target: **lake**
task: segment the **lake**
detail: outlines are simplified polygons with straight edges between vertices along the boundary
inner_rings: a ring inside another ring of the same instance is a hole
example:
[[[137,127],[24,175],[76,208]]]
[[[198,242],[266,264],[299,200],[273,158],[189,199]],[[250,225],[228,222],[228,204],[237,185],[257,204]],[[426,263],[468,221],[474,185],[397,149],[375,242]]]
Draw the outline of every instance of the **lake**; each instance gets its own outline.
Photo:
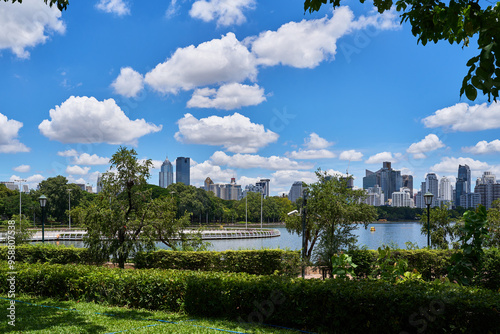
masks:
[[[365,246],[369,249],[375,250],[384,244],[395,244],[400,248],[406,249],[405,242],[409,241],[418,245],[419,249],[427,246],[427,241],[426,236],[420,233],[421,225],[417,222],[394,222],[392,223],[376,223],[368,225],[367,230],[363,226],[354,232],[358,237],[358,246]],[[301,239],[298,235],[289,233],[284,226],[271,227],[280,231],[281,236],[272,238],[244,239],[210,240],[211,245],[208,249],[217,251],[247,249],[276,248],[297,250],[301,248]],[[59,244],[73,245],[76,247],[83,247],[83,241],[59,241]],[[158,248],[167,248],[163,244],[157,243]],[[370,231],[371,226],[375,228],[375,231]]]

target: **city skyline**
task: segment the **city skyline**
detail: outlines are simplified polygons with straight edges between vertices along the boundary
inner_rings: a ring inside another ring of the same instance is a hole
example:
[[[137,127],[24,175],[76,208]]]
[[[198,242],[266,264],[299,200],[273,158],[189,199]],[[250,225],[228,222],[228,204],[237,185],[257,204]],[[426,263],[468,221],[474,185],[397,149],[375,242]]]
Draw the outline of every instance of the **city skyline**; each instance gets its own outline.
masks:
[[[386,160],[403,175],[412,175],[413,193],[417,192],[427,173],[449,177],[452,184],[456,182],[458,165],[470,166],[472,183],[487,170],[500,176],[500,105],[480,95],[474,103],[458,95],[462,80],[467,71],[465,64],[477,52],[474,38],[469,48],[441,43],[434,45],[418,45],[407,24],[400,25],[396,13],[376,14],[370,5],[353,4],[333,11],[325,5],[319,13],[304,13],[301,2],[292,7],[286,1],[264,2],[248,0],[227,2],[232,10],[224,11],[218,1],[206,1],[206,7],[200,7],[200,2],[161,2],[114,1],[115,6],[96,6],[103,1],[73,3],[62,13],[36,0],[24,0],[22,4],[0,3],[0,25],[15,27],[6,31],[0,47],[0,85],[0,181],[26,179],[32,188],[43,179],[63,174],[71,182],[96,186],[97,175],[107,171],[109,159],[120,145],[134,147],[140,159],[153,159],[150,184],[159,184],[160,167],[166,155],[191,157],[191,184],[200,187],[207,176],[217,183],[227,183],[233,176],[242,187],[270,178],[272,196],[287,193],[294,181],[315,182],[316,168],[355,176],[354,186],[361,188],[365,169],[376,170]]]

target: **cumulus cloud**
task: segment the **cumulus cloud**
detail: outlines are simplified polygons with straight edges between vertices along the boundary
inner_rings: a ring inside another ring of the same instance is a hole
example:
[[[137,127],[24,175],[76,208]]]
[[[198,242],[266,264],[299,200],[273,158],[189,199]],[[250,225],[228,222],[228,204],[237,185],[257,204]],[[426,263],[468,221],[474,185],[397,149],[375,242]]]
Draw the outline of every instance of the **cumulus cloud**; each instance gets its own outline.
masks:
[[[284,193],[288,194],[293,183],[297,181],[301,181],[309,184],[317,182],[317,178],[314,172],[307,171],[287,170],[280,170],[272,173],[271,178],[270,185],[275,193]]]
[[[31,167],[28,165],[22,165],[18,166],[12,169],[15,171],[21,173],[25,173],[30,171]]]
[[[411,144],[409,148],[407,149],[407,153],[412,154],[414,159],[422,159],[427,157],[425,153],[441,148],[445,146],[436,134],[430,134],[420,141],[416,143]]]
[[[82,167],[75,165],[73,166],[67,166],[66,171],[66,173],[73,175],[85,175],[90,171],[90,167]]]
[[[198,0],[194,2],[189,13],[191,17],[200,19],[205,22],[210,22],[216,20],[218,26],[240,25],[246,21],[246,17],[244,16],[243,11],[253,9],[255,8],[255,0]]]
[[[198,119],[189,113],[177,122],[179,130],[175,135],[176,140],[183,143],[222,146],[227,150],[231,152],[242,153],[255,153],[261,148],[277,140],[279,136],[273,132],[265,129],[263,125],[252,123],[249,118],[237,113],[226,117],[211,116],[207,118]]]
[[[223,169],[219,166],[215,165],[212,161],[208,160],[201,163],[192,164],[190,171],[191,181],[194,184],[202,185],[207,177],[209,177],[216,183],[229,183],[231,178],[236,176],[236,171],[232,169]]]
[[[196,47],[192,45],[184,48],[177,49],[171,57],[163,63],[158,64],[154,69],[145,75],[145,82],[158,92],[165,93],[176,93],[180,90],[190,90],[197,87],[223,83],[240,82],[247,79],[255,80],[257,73],[256,63],[255,58],[243,44],[235,38],[234,33],[228,33],[219,39],[214,39],[210,41],[202,43]]]
[[[136,97],[140,91],[142,91],[144,84],[144,79],[142,75],[130,67],[121,68],[119,76],[115,80],[111,85],[114,89],[115,93],[119,94],[126,97]]]
[[[437,110],[434,114],[423,119],[422,121],[426,127],[431,128],[442,127],[454,131],[461,131],[466,132],[500,128],[500,103],[495,102],[489,105],[486,103],[478,104],[471,106],[466,103],[458,103],[453,106]]]
[[[74,157],[79,155],[79,154],[75,149],[71,149],[69,150],[57,152],[57,155],[64,157]]]
[[[306,146],[308,149],[313,150],[324,149],[334,144],[330,142],[329,142],[325,139],[320,137],[320,136],[315,133],[311,133],[309,137],[304,140],[305,141],[304,146]]]
[[[7,153],[28,152],[31,150],[23,144],[17,139],[19,130],[23,125],[23,123],[12,119],[9,120],[6,116],[0,113],[0,153]]]
[[[97,3],[96,8],[104,12],[109,13],[115,14],[119,16],[130,14],[130,10],[129,5],[122,0],[101,0]]]
[[[245,169],[254,168],[262,168],[272,170],[296,170],[313,168],[313,164],[300,163],[289,159],[285,157],[274,156],[264,157],[258,155],[246,154],[235,154],[230,156],[225,153],[217,150],[210,158],[213,163],[220,166],[227,166],[235,168],[241,168]]]
[[[313,150],[303,150],[301,149],[297,151],[293,151],[287,154],[288,157],[294,159],[306,160],[307,159],[319,159],[332,158],[336,157],[335,153],[325,149]]]
[[[268,66],[272,66],[280,64],[300,68],[313,68],[319,65],[322,61],[335,58],[337,50],[337,40],[350,32],[371,26],[381,30],[398,28],[397,17],[394,13],[388,12],[382,15],[374,14],[369,17],[361,17],[355,22],[353,12],[347,7],[342,6],[336,9],[330,19],[326,17],[313,20],[303,20],[299,22],[290,22],[283,25],[276,31],[266,31],[261,33],[256,37],[250,38],[246,41],[251,45],[252,52],[257,55],[259,63]]]
[[[22,184],[27,184],[30,189],[36,189],[39,183],[45,179],[46,178],[39,174],[35,174],[26,178],[24,178],[26,181],[27,182]],[[9,181],[14,182],[17,180],[21,179],[24,179],[17,175],[12,175],[9,180]]]
[[[490,169],[492,167],[488,163],[479,161],[480,160],[475,160],[471,158],[465,158],[461,157],[457,158],[453,157],[443,157],[440,162],[430,167],[430,170],[434,172],[449,173],[457,173],[459,165],[468,165],[475,176],[479,176],[482,172]]]
[[[390,152],[381,152],[376,154],[369,157],[365,162],[365,163],[370,164],[378,164],[382,163],[386,161],[391,162],[397,162],[400,158],[401,160],[401,154],[399,153],[395,153],[394,155]]]
[[[463,146],[462,151],[474,154],[486,154],[499,153],[500,151],[500,140],[497,139],[490,142],[484,141],[479,141],[475,146],[469,147],[464,147]]]
[[[18,3],[13,4],[0,1],[0,25],[3,29],[0,29],[0,49],[10,49],[18,58],[28,58],[30,54],[26,49],[46,42],[50,34],[55,33],[63,34],[65,31],[65,24],[60,20],[61,12],[54,6],[51,8],[43,3],[43,1],[35,0],[24,0],[22,4]]]
[[[82,165],[105,165],[109,164],[109,158],[105,157],[99,157],[99,156],[95,154],[91,155],[87,153],[83,153],[78,156],[75,156],[73,160],[72,161],[73,164]]]
[[[221,86],[217,89],[204,88],[195,90],[192,97],[187,103],[187,108],[211,108],[229,110],[240,108],[246,106],[258,105],[267,99],[264,95],[264,89],[260,87],[256,84],[252,86],[236,83],[232,83]]]
[[[108,99],[103,101],[99,101],[93,97],[76,97],[72,96],[64,102],[50,111],[51,120],[44,120],[38,127],[42,134],[52,140],[56,140],[65,143],[99,143],[103,142],[111,144],[137,144],[137,140],[144,135],[160,131],[162,126],[157,126],[151,123],[147,123],[144,119],[130,120],[118,106],[113,99]]]
[[[340,160],[351,161],[361,161],[363,156],[364,155],[360,152],[353,150],[348,150],[342,152],[339,157]]]

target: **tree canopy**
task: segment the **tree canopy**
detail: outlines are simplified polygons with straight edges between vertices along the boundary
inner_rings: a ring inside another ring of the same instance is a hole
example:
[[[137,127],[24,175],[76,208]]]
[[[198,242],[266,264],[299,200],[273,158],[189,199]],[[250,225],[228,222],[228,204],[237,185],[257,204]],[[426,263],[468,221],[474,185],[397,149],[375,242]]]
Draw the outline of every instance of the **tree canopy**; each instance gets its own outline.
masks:
[[[42,0],[51,7],[55,4],[60,11],[65,10],[66,10],[69,3],[69,0]],[[17,2],[22,3],[22,0],[4,0],[4,2],[8,2],[10,1],[13,3]]]
[[[468,99],[472,101],[476,99],[478,90],[488,97],[488,101],[492,98],[496,101],[500,84],[500,44],[497,40],[500,36],[500,8],[499,3],[493,6],[481,7],[478,0],[454,0],[447,2],[443,2],[436,0],[374,0],[373,3],[380,13],[390,10],[395,4],[397,12],[400,12],[401,22],[409,22],[412,28],[412,34],[417,37],[417,41],[425,45],[429,42],[447,41],[451,44],[461,44],[463,48],[469,46],[470,39],[477,35],[479,54],[468,61],[466,65],[469,69],[463,80],[460,95],[465,94]],[[311,13],[320,9],[323,4],[331,3],[334,9],[341,5],[341,0],[304,0],[304,10]],[[362,4],[366,0],[360,0]]]

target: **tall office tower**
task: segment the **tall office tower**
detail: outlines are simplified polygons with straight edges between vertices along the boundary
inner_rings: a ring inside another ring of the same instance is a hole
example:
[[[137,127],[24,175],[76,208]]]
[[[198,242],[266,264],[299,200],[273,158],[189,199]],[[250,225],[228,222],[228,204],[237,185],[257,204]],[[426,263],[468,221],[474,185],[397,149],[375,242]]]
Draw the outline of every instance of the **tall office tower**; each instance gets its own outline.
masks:
[[[500,184],[496,182],[496,176],[490,172],[484,172],[482,177],[478,181],[473,192],[480,195],[480,204],[485,205],[486,209],[490,209],[494,200],[500,199]]]
[[[349,189],[353,189],[354,186],[353,181],[354,180],[353,175],[349,175],[346,177],[342,177],[344,176],[339,177],[339,181],[345,182],[346,187]]]
[[[385,201],[384,194],[381,188],[377,184],[372,187],[370,187],[366,190],[366,194],[367,196],[363,202],[369,205],[376,206],[380,206],[385,205]]]
[[[378,174],[369,170],[365,170],[365,177],[363,177],[363,189],[368,189],[380,184],[380,178],[376,176]]]
[[[402,175],[402,187],[405,187],[409,189],[410,191],[410,198],[414,199],[413,198],[413,176],[411,175]]]
[[[375,173],[366,169],[366,175],[363,179],[363,188],[367,189],[377,184],[381,187],[384,194],[385,200],[392,199],[392,193],[399,190],[402,186],[402,179],[401,172],[396,170],[392,169],[391,162],[383,162],[383,167]]]
[[[173,168],[172,164],[168,159],[168,157],[166,157],[165,161],[162,163],[160,172],[159,173],[159,186],[163,188],[167,188],[169,185],[173,183]]]
[[[176,183],[182,183],[186,185],[190,185],[190,158],[186,157],[178,157],[176,160]]]
[[[440,199],[445,202],[449,202],[453,201],[453,189],[450,180],[446,177],[444,176],[440,179],[439,184],[439,199]]]
[[[211,185],[215,184],[214,183],[211,179],[210,177],[207,177],[204,182],[204,189],[207,191],[211,191]]]
[[[302,186],[303,182],[301,181],[298,181],[294,182],[290,189],[288,196],[288,198],[291,202],[295,202],[297,199],[302,197]]]
[[[100,173],[99,172],[97,176],[96,187],[96,193],[97,193],[101,192],[102,188],[102,174]]]
[[[405,187],[402,187],[399,192],[395,192],[393,193],[391,206],[394,207],[412,207],[412,201],[410,197],[410,189]]]
[[[425,192],[429,192],[433,194],[434,196],[433,195],[431,206],[434,207],[438,205],[438,199],[439,191],[438,193],[439,187],[439,182],[437,177],[435,173],[428,173],[426,177],[426,187]]]
[[[256,185],[262,187],[263,191],[263,195],[264,194],[266,198],[269,197],[270,190],[269,187],[270,179],[261,179],[260,182],[257,182]]]
[[[456,193],[455,202],[456,206],[460,206],[460,199],[462,194],[466,194],[471,192],[471,173],[470,169],[468,165],[459,165],[458,172],[458,177],[456,181],[456,188],[455,186]]]

